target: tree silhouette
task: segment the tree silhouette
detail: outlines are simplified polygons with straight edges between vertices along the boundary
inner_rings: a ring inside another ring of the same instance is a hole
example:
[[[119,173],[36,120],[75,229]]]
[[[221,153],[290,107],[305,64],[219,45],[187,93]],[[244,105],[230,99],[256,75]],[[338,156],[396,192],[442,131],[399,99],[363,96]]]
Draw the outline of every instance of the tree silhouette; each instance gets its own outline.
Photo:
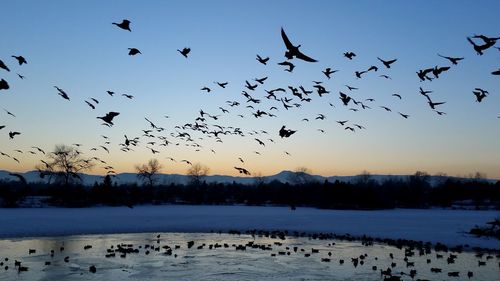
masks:
[[[142,180],[148,183],[148,184],[151,188],[155,183],[157,179],[157,175],[162,168],[162,166],[157,159],[150,159],[147,164],[137,165],[136,164],[135,168],[137,172],[137,177]]]
[[[201,185],[203,178],[207,176],[209,171],[208,167],[204,165],[199,163],[195,163],[188,169],[187,174],[189,177],[189,183],[192,185],[197,186]]]
[[[81,182],[82,180],[79,173],[89,170],[94,166],[91,159],[86,159],[82,157],[80,152],[75,147],[62,144],[60,145],[56,145],[54,151],[46,155],[49,160],[45,162],[44,166],[38,165],[37,168],[42,178],[46,176],[55,178],[56,183],[62,184],[67,186],[68,185]]]

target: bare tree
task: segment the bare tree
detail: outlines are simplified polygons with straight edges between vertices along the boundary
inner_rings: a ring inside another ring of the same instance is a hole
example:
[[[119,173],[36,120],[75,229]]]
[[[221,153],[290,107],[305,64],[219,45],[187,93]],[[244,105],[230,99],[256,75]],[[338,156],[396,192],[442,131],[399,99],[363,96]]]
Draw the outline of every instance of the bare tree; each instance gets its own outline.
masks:
[[[81,156],[81,152],[74,147],[65,145],[56,145],[54,151],[48,154],[47,155],[48,161],[43,161],[45,165],[37,165],[36,167],[39,172],[41,178],[48,176],[50,178],[54,177],[57,182],[66,185],[81,182],[81,178],[79,174],[84,171],[89,170],[94,166],[91,159],[86,159]]]
[[[363,186],[367,186],[369,183],[373,182],[373,180],[371,174],[367,171],[365,170],[360,174],[356,176],[356,183]]]
[[[137,165],[136,164],[135,168],[137,172],[137,177],[142,180],[148,183],[149,186],[151,187],[155,184],[157,176],[162,167],[162,166],[157,159],[150,159],[147,164]]]
[[[204,165],[199,163],[195,163],[188,169],[187,174],[189,177],[189,183],[196,186],[200,185],[202,182],[203,178],[207,176],[209,172],[209,168],[208,167]]]

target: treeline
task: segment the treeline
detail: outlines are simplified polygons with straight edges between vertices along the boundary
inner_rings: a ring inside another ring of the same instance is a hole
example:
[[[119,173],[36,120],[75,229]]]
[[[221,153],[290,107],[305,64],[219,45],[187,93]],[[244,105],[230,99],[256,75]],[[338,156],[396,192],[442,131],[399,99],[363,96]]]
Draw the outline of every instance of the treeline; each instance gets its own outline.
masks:
[[[431,186],[428,174],[417,173],[404,179],[390,179],[380,183],[365,175],[359,176],[355,182],[317,182],[304,175],[298,178],[294,185],[277,181],[267,182],[257,180],[253,185],[210,183],[195,181],[187,185],[172,184],[166,185],[139,184],[119,185],[113,183],[111,177],[105,177],[103,181],[91,187],[75,184],[70,185],[54,184],[25,184],[13,181],[0,181],[0,205],[4,207],[17,207],[26,198],[36,196],[48,198],[46,204],[54,206],[79,207],[100,205],[119,206],[132,206],[142,204],[235,204],[258,205],[285,205],[294,207],[307,206],[336,209],[374,209],[448,207],[460,204],[469,207],[480,208],[486,206],[500,209],[500,181],[494,183],[479,179],[464,180],[451,178],[445,178],[440,182]]]

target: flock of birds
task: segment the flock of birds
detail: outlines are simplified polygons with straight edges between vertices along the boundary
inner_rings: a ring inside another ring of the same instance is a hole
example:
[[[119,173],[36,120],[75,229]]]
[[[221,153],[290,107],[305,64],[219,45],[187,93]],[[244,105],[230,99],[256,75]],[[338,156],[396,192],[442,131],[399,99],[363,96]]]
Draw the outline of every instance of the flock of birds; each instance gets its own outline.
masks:
[[[257,93],[259,89],[265,87],[268,76],[245,81],[241,94],[244,99],[238,100],[228,100],[225,105],[218,106],[219,114],[201,109],[198,116],[191,122],[175,126],[170,134],[166,134],[167,129],[158,125],[146,117],[144,118],[148,127],[143,129],[141,135],[131,137],[124,134],[123,140],[119,145],[119,149],[124,152],[132,151],[142,143],[153,154],[159,154],[161,147],[185,145],[199,151],[205,148],[200,142],[206,139],[211,139],[222,144],[224,136],[228,135],[246,137],[251,136],[259,146],[263,147],[275,142],[270,133],[264,130],[251,130],[245,131],[240,127],[226,126],[220,122],[227,115],[231,115],[230,109],[234,107],[244,107],[249,111],[249,115],[238,114],[237,117],[242,118],[249,116],[256,118],[268,118],[277,117],[280,110],[286,111],[299,108],[312,101],[316,94],[320,98],[326,95],[333,95],[321,80],[313,81],[312,87],[308,89],[302,85],[264,89],[265,94],[263,98]],[[284,71],[293,72],[296,66],[294,62],[298,60],[314,64],[317,60],[303,53],[300,45],[293,45],[282,27],[281,36],[286,50],[284,54],[285,60],[276,64],[284,67]],[[346,91],[339,91],[340,106],[345,106],[352,112],[373,109],[375,98],[359,99],[352,94],[359,88],[346,84]],[[454,57],[437,54],[452,65],[446,66],[436,66],[418,70],[416,74],[420,81],[431,81],[439,78],[461,62],[465,57]],[[484,35],[474,35],[466,38],[478,55],[483,55],[487,50],[495,48],[500,51],[500,47],[494,46],[500,37],[488,37]],[[399,62],[397,58],[384,59],[377,56],[381,66],[372,65],[353,73],[358,80],[371,73],[378,73],[379,67],[388,70]],[[419,92],[432,110],[439,115],[447,114],[441,108],[447,101],[436,101],[432,90],[420,87]],[[112,127],[121,113],[113,110],[102,116],[98,116],[104,126]],[[351,123],[347,120],[335,120],[346,131],[351,132],[366,129],[364,124]],[[250,171],[244,167],[245,161],[242,156],[235,157],[235,170],[244,175],[251,175]],[[489,94],[488,90],[476,88],[471,91],[477,102],[483,102]],[[107,136],[102,135],[103,145],[90,148],[90,152],[101,150],[109,153],[111,142]],[[282,138],[288,138],[298,131],[294,129],[289,129],[284,125],[275,133]],[[13,140],[23,133],[12,128],[5,129],[8,125],[0,123],[0,130],[8,131],[9,140]],[[12,153],[46,154],[43,149],[33,145],[26,151],[18,149]],[[131,21],[125,19],[121,22],[111,23],[124,31],[132,32]],[[70,102],[72,96],[64,89],[54,85],[57,95]],[[339,70],[328,67],[322,71],[324,78],[331,79]],[[108,174],[115,175],[114,169],[106,161],[94,156],[92,159],[104,164]],[[99,99],[93,97],[83,101],[93,110],[99,105]],[[270,64],[270,58],[257,54],[256,61],[264,66]],[[177,50],[184,58],[188,59],[192,48],[185,47]],[[29,62],[22,56],[12,56],[20,67]],[[343,54],[348,61],[355,60],[357,55],[350,50]],[[127,48],[130,56],[143,55],[138,48]],[[9,83],[2,78],[0,82],[0,90],[10,90]],[[20,162],[15,154],[0,152],[1,156]],[[174,162],[182,162],[192,166],[192,161],[184,159],[177,160],[172,157],[164,157]],[[215,86],[221,89],[226,88],[229,82],[214,81]],[[7,72],[11,71],[8,65],[0,59],[0,68]],[[216,90],[212,87],[204,86],[200,89],[204,93],[210,93]],[[319,112],[313,120],[325,120],[328,116]],[[393,108],[383,105],[377,105],[382,111],[393,112]],[[410,114],[397,111],[398,115],[405,119],[410,118]],[[135,99],[133,95],[122,93],[122,98]],[[392,97],[402,101],[403,97],[395,92]],[[5,112],[13,118],[17,117],[13,113],[4,108]],[[378,76],[385,79],[392,79],[387,73]],[[117,93],[108,89],[107,94],[112,97]],[[500,70],[494,70],[491,75],[500,75]],[[338,106],[332,101],[328,103],[332,107]],[[302,122],[310,122],[309,118],[303,118]],[[19,79],[25,79],[24,75],[18,74]],[[253,151],[255,155],[260,155],[261,151]],[[215,154],[214,148],[206,148]],[[318,132],[325,133],[325,130],[320,128]],[[73,144],[79,149],[82,144]],[[288,151],[284,151],[284,155],[291,155]]]
[[[215,255],[211,254],[207,256],[202,251],[235,251],[240,253],[265,254],[272,259],[295,258],[306,258],[323,263],[336,263],[341,267],[351,266],[351,270],[361,269],[373,273],[373,277],[387,281],[414,280],[426,281],[428,275],[435,279],[465,277],[472,280],[476,278],[474,271],[479,271],[488,266],[500,267],[500,254],[490,249],[475,249],[475,256],[467,259],[461,257],[465,246],[459,246],[451,248],[439,243],[434,245],[417,241],[373,238],[367,236],[357,237],[327,233],[307,233],[280,231],[252,230],[244,232],[232,230],[227,233],[236,236],[239,240],[230,242],[231,236],[226,237],[225,241],[192,241],[173,242],[159,234],[153,236],[144,243],[134,244],[126,241],[99,249],[87,244],[80,248],[81,254],[74,246],[72,252],[66,251],[64,243],[59,247],[43,251],[31,247],[23,256],[7,257],[0,257],[0,276],[13,271],[19,274],[29,271],[32,266],[40,268],[44,271],[74,263],[79,264],[89,264],[88,269],[89,274],[94,274],[100,271],[110,270],[110,266],[105,264],[104,259],[116,260],[113,265],[119,264],[118,258],[123,260],[128,259],[169,257],[182,259],[189,256],[194,258],[195,252],[200,253],[203,258],[217,259]],[[346,250],[343,246],[337,247],[339,241],[355,242],[359,241],[364,248],[360,248],[358,252],[350,247]],[[388,246],[384,253],[365,251],[376,244],[384,244]],[[317,241],[321,244],[316,243],[311,246],[305,246],[295,239],[299,237]],[[91,262],[84,261],[84,254],[90,251],[93,258]],[[295,238],[287,241],[290,236]],[[467,263],[464,268],[463,262]]]

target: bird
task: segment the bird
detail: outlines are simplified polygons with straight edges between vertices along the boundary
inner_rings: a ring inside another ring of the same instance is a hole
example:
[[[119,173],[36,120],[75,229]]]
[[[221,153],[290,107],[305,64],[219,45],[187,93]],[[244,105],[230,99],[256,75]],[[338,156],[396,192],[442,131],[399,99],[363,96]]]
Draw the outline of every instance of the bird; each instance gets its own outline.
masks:
[[[247,169],[239,167],[234,167],[235,169],[239,171],[240,174],[251,175],[251,174]]]
[[[397,60],[398,59],[387,60],[387,61],[382,59],[378,57],[376,58],[383,63],[386,68],[390,68],[392,63],[396,62]]]
[[[117,23],[113,22],[112,24],[117,26],[122,29],[127,30],[130,32],[131,32],[130,25],[131,22],[129,20],[125,19],[120,23]]]
[[[12,132],[14,131],[10,131],[9,134],[9,138],[12,139],[17,135],[20,135],[21,133],[16,131]]]
[[[263,58],[259,55],[257,54],[256,60],[262,64],[265,65],[267,65],[267,61],[268,62],[270,58],[269,57]]]
[[[248,89],[253,91],[253,89],[254,91],[256,87],[257,89],[258,84],[253,85],[248,82],[248,80],[245,81],[246,83],[245,87]]]
[[[4,110],[7,114],[12,116],[15,117],[16,117],[14,114],[9,111],[5,109]]]
[[[8,90],[10,87],[7,81],[3,79],[1,79],[0,82],[0,90]]]
[[[352,60],[356,55],[355,53],[348,51],[350,52],[346,52],[342,55],[350,60]]]
[[[5,63],[1,60],[0,61],[0,68],[1,68],[9,72],[10,72],[10,70]]]
[[[93,109],[95,109],[95,106],[89,102],[87,101],[85,101],[86,104]]]
[[[378,67],[374,66],[370,66],[367,70],[367,72],[372,70],[376,72],[377,70],[378,72]]]
[[[225,88],[227,86],[228,82],[219,82],[215,81],[214,83],[215,83],[221,87],[221,88]],[[203,91],[205,89],[206,91],[206,86],[203,90],[202,88]]]
[[[488,93],[489,92],[480,88],[475,88],[475,91],[474,89],[473,93],[476,97],[476,101],[479,102],[481,102],[487,95]]]
[[[410,116],[408,114],[404,114],[400,112],[397,112],[404,118],[406,119]]]
[[[255,78],[254,81],[258,82],[260,84],[264,84],[264,81],[268,79],[268,78],[267,76],[262,78],[258,79],[260,78]]]
[[[179,162],[183,162],[187,163],[187,164],[192,166],[192,163],[190,161],[186,160],[182,160]]]
[[[129,99],[135,98],[134,97],[134,96],[129,94],[123,94],[121,95]]]
[[[103,120],[106,124],[113,125],[114,125],[112,121],[114,117],[118,116],[121,113],[115,112],[108,112],[105,116],[101,117],[96,117],[99,119]]]
[[[58,90],[59,93],[57,94],[59,95],[63,98],[67,100],[71,100],[70,99],[66,92],[57,86],[53,86]]]
[[[282,62],[278,63],[278,65],[287,66],[288,66],[288,69],[284,69],[286,70],[284,71],[293,72],[293,70],[295,67],[296,66],[292,63],[287,61]]]
[[[454,57],[444,56],[438,53],[437,55],[440,57],[444,58],[450,61],[453,65],[457,65],[459,61],[464,59],[464,57]]]
[[[327,68],[323,71],[322,71],[329,80],[331,77],[330,75],[335,73],[336,72],[340,71],[338,70],[333,70],[329,67]]]
[[[24,176],[20,174],[14,173],[9,173],[9,175],[17,178],[22,184],[27,185],[27,182]]]
[[[18,56],[12,55],[11,57],[15,58],[18,62],[19,65],[26,64],[27,64],[27,63],[26,59],[22,56]]]
[[[187,58],[189,53],[190,53],[191,49],[187,47],[186,47],[181,50],[178,49],[177,51],[186,58]]]
[[[436,103],[432,102],[432,101],[429,96],[426,96],[428,100],[428,103],[431,108],[431,109],[435,110],[435,106],[444,104],[447,102],[438,102]]]
[[[128,48],[129,52],[128,54],[131,56],[133,56],[139,54],[143,54],[136,48]]]
[[[358,90],[358,88],[347,85],[345,85],[348,89],[349,91]]]
[[[26,77],[18,73],[16,73],[18,77],[22,80],[24,80]]]
[[[287,49],[285,53],[285,57],[288,59],[293,59],[294,57],[308,62],[316,62],[318,61],[302,53],[299,49],[301,45],[294,46],[290,41],[287,36],[283,28],[281,28],[281,35]]]
[[[439,115],[445,115],[446,113],[441,111],[433,110]]]
[[[45,154],[45,151],[38,147],[34,146],[31,147],[35,149],[36,149],[43,154]]]
[[[400,99],[402,99],[401,95],[400,95],[396,93],[392,94],[392,96],[394,96]]]
[[[363,78],[360,76],[368,71],[355,71],[355,76],[358,78]]]
[[[468,42],[473,45],[474,50],[476,51],[477,55],[483,55],[483,51],[484,51],[489,48],[496,44],[496,40],[494,40],[486,42],[485,43],[484,45],[478,45],[473,41],[472,41],[470,37],[467,37]]]
[[[439,74],[440,74],[445,71],[447,71],[451,68],[449,67],[441,67],[435,66],[432,71],[432,72],[435,77],[435,78],[439,78]]]
[[[380,75],[378,76],[386,79],[392,79],[390,76],[386,75]]]
[[[393,111],[389,108],[385,106],[380,106],[380,107],[389,112]]]
[[[492,72],[490,73],[493,75],[500,75],[500,69]]]
[[[282,139],[284,137],[288,138],[289,137],[295,133],[296,133],[296,130],[290,130],[286,129],[286,127],[284,124],[279,131],[279,135]]]
[[[256,138],[255,139],[259,144],[260,145],[265,146],[265,143],[260,140],[261,139]]]
[[[345,94],[341,92],[339,92],[341,101],[342,101],[345,106],[347,106],[351,99],[351,97],[350,97]]]
[[[205,87],[201,88],[202,91],[206,91],[208,94],[211,90],[211,89],[207,87]]]
[[[109,93],[108,94],[108,95],[112,96],[116,93],[114,92],[109,90],[105,92]]]

